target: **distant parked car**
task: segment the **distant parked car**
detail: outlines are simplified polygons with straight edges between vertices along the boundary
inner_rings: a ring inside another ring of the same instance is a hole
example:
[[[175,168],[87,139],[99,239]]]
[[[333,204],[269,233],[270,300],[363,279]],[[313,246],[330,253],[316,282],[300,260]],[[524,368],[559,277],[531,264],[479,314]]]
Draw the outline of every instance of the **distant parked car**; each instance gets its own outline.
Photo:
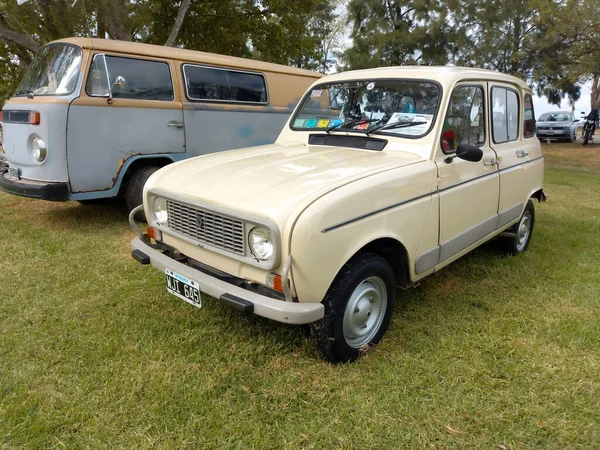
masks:
[[[571,142],[575,142],[577,133],[576,133],[578,121],[571,112],[563,111],[556,111],[558,112],[545,113],[541,115],[536,125],[537,137],[540,139],[545,139],[562,140]]]

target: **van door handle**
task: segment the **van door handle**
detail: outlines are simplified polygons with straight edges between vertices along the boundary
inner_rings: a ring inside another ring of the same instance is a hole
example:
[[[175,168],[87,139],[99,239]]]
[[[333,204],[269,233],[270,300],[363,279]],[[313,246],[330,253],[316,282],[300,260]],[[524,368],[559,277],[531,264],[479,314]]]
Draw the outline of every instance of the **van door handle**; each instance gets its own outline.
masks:
[[[182,128],[184,126],[183,122],[175,121],[170,121],[167,123],[168,127]]]
[[[484,165],[487,166],[494,166],[498,165],[498,160],[494,158],[488,162],[484,162]]]
[[[522,158],[528,156],[529,153],[527,151],[521,150],[516,152],[517,157]]]

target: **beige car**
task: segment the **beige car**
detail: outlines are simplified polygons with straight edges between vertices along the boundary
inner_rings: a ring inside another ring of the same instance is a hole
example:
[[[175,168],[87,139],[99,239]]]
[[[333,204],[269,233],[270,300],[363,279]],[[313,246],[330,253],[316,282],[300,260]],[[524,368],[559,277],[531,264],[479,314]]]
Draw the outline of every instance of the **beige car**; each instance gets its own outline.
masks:
[[[165,272],[167,290],[195,307],[213,299],[200,295],[205,293],[234,309],[291,324],[311,324],[315,343],[322,356],[332,362],[351,361],[380,341],[388,327],[398,288],[405,288],[445,266],[489,239],[500,236],[510,254],[525,252],[532,236],[535,214],[532,199],[543,200],[543,158],[536,134],[531,90],[517,78],[489,71],[446,67],[395,67],[341,73],[319,79],[305,95],[274,144],[202,156],[167,166],[152,175],[145,186],[143,207],[149,224],[146,234],[139,233],[132,243],[134,259]]]

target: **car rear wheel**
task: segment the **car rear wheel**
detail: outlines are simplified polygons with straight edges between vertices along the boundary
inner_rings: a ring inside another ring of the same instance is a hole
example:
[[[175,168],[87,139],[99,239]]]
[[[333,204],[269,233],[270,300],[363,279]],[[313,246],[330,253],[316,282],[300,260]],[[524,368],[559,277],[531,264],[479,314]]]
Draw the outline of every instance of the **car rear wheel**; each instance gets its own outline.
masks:
[[[526,251],[529,245],[533,233],[535,218],[535,209],[532,200],[528,200],[526,207],[519,221],[510,228],[506,233],[508,236],[504,238],[504,247],[507,252],[513,255],[517,255]]]
[[[328,361],[334,363],[354,361],[363,353],[378,343],[388,328],[395,301],[395,280],[392,268],[384,258],[370,253],[361,253],[350,260],[342,269],[330,287],[323,301],[325,308],[325,315],[323,319],[311,325],[313,339],[320,354]]]

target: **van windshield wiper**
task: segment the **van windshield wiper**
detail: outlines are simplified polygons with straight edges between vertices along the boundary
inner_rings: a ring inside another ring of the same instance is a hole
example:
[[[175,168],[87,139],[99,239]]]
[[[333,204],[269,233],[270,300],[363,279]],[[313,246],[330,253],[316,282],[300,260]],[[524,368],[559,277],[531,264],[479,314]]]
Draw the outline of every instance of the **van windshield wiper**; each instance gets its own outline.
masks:
[[[428,122],[423,121],[419,122],[415,122],[404,120],[400,121],[379,125],[366,132],[367,136],[375,131],[389,129],[402,128],[419,125],[427,124]]]
[[[27,98],[31,98],[30,99],[34,98],[34,91],[32,90],[20,90],[15,92],[15,95],[19,95],[26,94]]]
[[[379,121],[379,119],[352,119],[332,126],[325,130],[328,133],[336,129],[340,129],[346,126],[356,125],[364,123],[370,123]],[[357,130],[352,130],[355,131],[359,131]]]

